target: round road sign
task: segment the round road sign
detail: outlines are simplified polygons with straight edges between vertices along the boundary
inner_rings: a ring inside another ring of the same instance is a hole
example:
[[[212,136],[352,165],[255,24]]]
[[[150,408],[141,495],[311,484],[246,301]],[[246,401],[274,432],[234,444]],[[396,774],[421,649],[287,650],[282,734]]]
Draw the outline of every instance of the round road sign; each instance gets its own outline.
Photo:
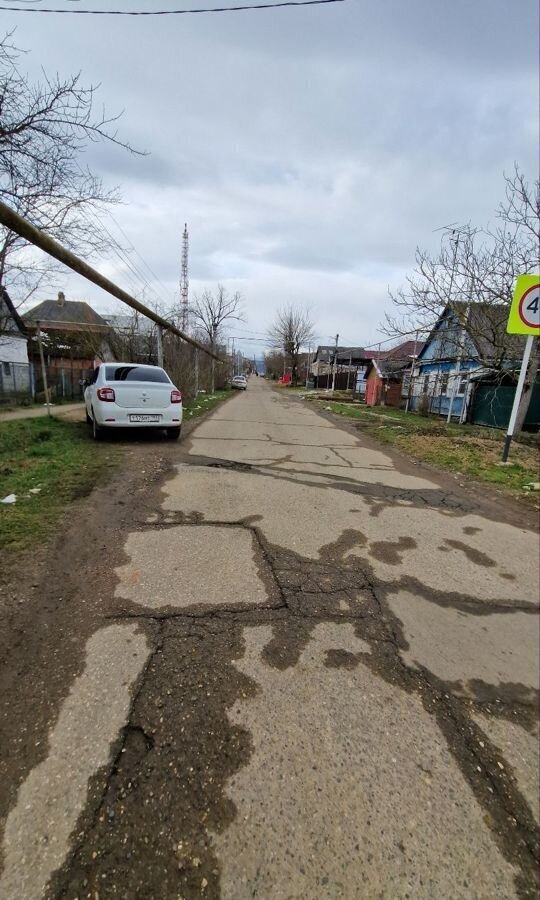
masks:
[[[524,325],[530,328],[540,329],[540,283],[533,285],[524,293],[519,302],[518,309],[519,316]]]

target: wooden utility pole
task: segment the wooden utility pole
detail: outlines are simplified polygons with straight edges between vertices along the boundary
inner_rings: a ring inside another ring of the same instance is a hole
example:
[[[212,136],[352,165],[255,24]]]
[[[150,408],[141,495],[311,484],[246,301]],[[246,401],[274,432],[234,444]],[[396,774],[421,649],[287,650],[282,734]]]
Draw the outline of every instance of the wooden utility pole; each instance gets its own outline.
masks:
[[[37,338],[40,358],[43,383],[48,416],[51,416],[49,395],[47,379],[47,375],[43,349],[42,338],[39,321],[36,323],[37,327]]]
[[[157,358],[157,365],[163,368],[164,364],[163,349],[163,344],[162,327],[158,324],[156,332]]]
[[[34,226],[30,222],[19,215],[6,204],[0,200],[0,223],[30,243],[39,248],[91,282],[143,315],[195,347],[219,362],[223,361],[217,354],[203,345],[170,322],[140,302],[49,236]]]

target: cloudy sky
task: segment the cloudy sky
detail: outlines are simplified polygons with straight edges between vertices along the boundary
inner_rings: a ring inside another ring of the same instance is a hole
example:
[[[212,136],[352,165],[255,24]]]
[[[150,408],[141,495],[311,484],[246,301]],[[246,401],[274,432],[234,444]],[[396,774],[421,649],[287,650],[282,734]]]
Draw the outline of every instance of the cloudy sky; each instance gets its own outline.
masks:
[[[168,304],[178,303],[181,232],[186,221],[190,232],[190,291],[195,292],[219,282],[245,296],[246,322],[231,328],[247,352],[260,351],[262,335],[279,305],[291,302],[310,307],[321,344],[339,332],[341,344],[367,344],[379,338],[378,326],[388,306],[387,289],[398,286],[411,268],[416,244],[433,248],[439,237],[436,228],[452,222],[485,222],[492,217],[504,191],[502,175],[517,161],[530,178],[536,177],[538,142],[538,0],[350,0],[329,5],[194,16],[123,18],[1,12],[3,30],[17,29],[15,43],[30,51],[23,64],[36,75],[41,67],[65,76],[81,69],[86,82],[101,83],[100,97],[109,112],[125,111],[120,128],[122,136],[150,155],[134,158],[111,146],[93,147],[86,160],[110,186],[120,184],[125,204],[113,212],[116,220],[160,281],[156,281],[135,255],[132,261],[146,274],[148,301],[158,293]],[[169,9],[205,3],[175,0],[38,0],[34,6],[122,9]],[[114,300],[75,276],[65,276],[67,298],[88,300],[100,311],[114,309]],[[112,257],[94,264],[128,290],[143,291],[143,282]],[[107,227],[126,243],[109,219]]]

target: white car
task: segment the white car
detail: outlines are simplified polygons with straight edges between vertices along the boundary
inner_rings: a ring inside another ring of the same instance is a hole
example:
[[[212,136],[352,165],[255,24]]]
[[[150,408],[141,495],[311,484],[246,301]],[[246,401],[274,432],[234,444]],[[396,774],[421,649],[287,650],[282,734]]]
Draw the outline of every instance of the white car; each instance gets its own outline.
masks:
[[[231,387],[236,389],[245,390],[247,389],[247,378],[242,375],[237,375],[232,378],[231,383]]]
[[[183,412],[181,392],[177,389],[163,368],[157,366],[115,362],[102,364],[95,369],[85,388],[84,395],[87,422],[91,426],[94,439],[100,439],[106,429],[113,428],[145,427],[164,429],[169,438],[176,439],[180,436]]]

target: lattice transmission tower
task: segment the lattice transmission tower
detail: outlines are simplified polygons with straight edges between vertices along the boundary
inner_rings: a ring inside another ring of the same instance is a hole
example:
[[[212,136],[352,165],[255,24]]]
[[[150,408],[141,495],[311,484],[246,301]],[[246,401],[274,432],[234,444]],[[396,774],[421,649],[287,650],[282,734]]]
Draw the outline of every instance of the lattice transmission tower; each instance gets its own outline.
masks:
[[[181,309],[181,329],[186,333],[188,329],[189,319],[188,296],[189,287],[188,268],[189,238],[187,224],[185,224],[182,240],[181,267],[180,287]]]

